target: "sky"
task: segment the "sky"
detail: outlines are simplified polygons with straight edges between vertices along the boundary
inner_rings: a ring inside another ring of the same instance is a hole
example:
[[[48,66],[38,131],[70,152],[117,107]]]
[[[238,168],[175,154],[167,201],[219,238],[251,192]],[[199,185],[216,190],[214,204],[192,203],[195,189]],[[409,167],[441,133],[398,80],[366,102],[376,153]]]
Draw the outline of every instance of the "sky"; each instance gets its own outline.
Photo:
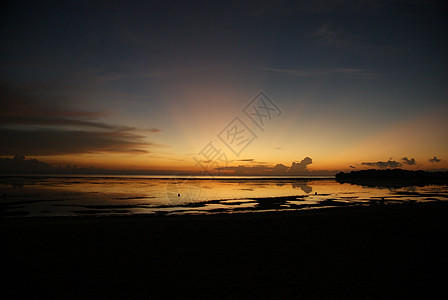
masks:
[[[448,10],[444,1],[398,0],[279,1],[12,1],[2,5],[0,24],[0,157],[9,158],[20,154],[56,166],[69,164],[84,167],[135,170],[162,170],[238,174],[333,174],[338,171],[395,167],[432,170],[448,168]]]

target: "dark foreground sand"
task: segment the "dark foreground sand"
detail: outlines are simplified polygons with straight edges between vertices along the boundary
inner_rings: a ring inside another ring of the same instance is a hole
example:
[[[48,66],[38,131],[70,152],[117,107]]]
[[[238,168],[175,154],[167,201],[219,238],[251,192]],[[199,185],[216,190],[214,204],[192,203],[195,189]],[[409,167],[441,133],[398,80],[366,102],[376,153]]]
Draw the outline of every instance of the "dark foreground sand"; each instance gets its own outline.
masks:
[[[371,208],[343,208],[316,212],[270,213],[243,215],[156,217],[135,216],[129,217],[23,218],[0,219],[2,274],[8,277],[2,281],[1,299],[10,299],[26,297],[43,298],[188,298],[310,298],[406,298],[413,295],[422,298],[435,298],[447,283],[447,267],[448,205],[442,202]]]

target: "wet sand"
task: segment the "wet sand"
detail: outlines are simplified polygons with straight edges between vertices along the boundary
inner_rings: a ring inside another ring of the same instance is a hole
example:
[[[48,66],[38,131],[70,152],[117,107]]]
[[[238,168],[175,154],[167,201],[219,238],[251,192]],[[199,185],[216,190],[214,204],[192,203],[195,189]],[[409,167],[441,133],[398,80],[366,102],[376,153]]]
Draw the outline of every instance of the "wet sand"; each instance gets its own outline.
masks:
[[[0,220],[2,271],[8,278],[2,281],[0,297],[7,299],[23,297],[42,298],[198,298],[342,298],[346,299],[423,297],[435,298],[446,282],[448,247],[445,242],[448,235],[447,217],[448,203],[439,202],[373,207],[350,207],[305,211],[200,216],[64,217],[44,218],[5,218]]]

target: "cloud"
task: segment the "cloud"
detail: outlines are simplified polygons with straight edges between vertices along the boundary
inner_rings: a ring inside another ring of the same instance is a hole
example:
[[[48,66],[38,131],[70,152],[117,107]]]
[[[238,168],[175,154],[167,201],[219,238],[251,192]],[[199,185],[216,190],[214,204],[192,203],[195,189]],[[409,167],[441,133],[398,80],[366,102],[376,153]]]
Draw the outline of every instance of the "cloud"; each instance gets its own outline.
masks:
[[[429,162],[433,163],[437,163],[441,162],[441,159],[438,159],[435,155],[434,158],[429,159]]]
[[[0,79],[0,115],[1,119],[7,118],[11,119],[16,118],[34,117],[35,118],[55,118],[56,115],[59,118],[75,118],[87,120],[92,119],[96,119],[105,115],[105,112],[82,110],[70,108],[67,104],[71,99],[67,96],[61,94],[66,88],[57,85],[37,84],[17,84],[4,80]]]
[[[216,168],[216,170],[221,171],[233,171],[233,175],[295,175],[306,175],[311,172],[306,168],[312,163],[312,158],[307,157],[298,163],[293,162],[291,166],[289,167],[283,164],[278,164],[273,167],[270,167],[266,165],[258,164],[260,165],[248,166],[241,165],[239,166],[231,166]]]
[[[316,46],[321,47],[343,50],[354,52],[362,53],[369,56],[382,56],[395,54],[401,50],[397,48],[387,45],[372,44],[367,42],[362,36],[353,35],[332,22],[328,21],[323,24],[308,36],[312,39]],[[369,76],[378,76],[381,74],[375,74],[373,73]]]
[[[288,174],[295,175],[304,175],[310,172],[309,171],[307,168],[308,165],[312,164],[312,159],[309,157],[305,157],[300,163],[295,163],[294,161],[288,171]]]
[[[241,166],[234,166],[220,167],[215,169],[218,171],[233,171],[233,175],[254,175],[267,174],[267,172],[269,172],[271,168],[267,166],[263,165],[249,166],[239,165]]]
[[[93,153],[128,153],[137,154],[148,153],[149,151],[141,148],[146,148],[152,144],[144,141],[145,136],[143,136],[120,130],[106,131],[64,130],[52,130],[48,129],[28,130],[6,129],[0,128],[0,140],[2,142],[0,146],[0,155],[14,155],[18,153],[34,156],[43,155],[59,155],[70,154]]]
[[[353,38],[348,36],[348,34],[340,27],[335,25],[331,22],[325,22],[315,31],[311,35],[320,45],[336,47],[337,48],[346,48],[349,46],[354,44]]]
[[[286,166],[282,164],[278,164],[272,169],[271,173],[274,175],[283,175],[287,174],[287,172],[289,168]]]
[[[416,163],[415,159],[414,158],[410,159],[406,158],[408,157],[403,157],[402,159],[402,163],[405,165],[415,165]]]
[[[369,166],[383,168],[381,169],[388,168],[397,168],[402,166],[402,163],[395,161],[389,160],[386,162],[379,161],[377,162],[362,162],[361,165],[364,165]]]
[[[162,72],[125,72],[127,71],[119,72],[111,72],[107,70],[103,67],[100,68],[90,69],[79,72],[73,75],[72,81],[73,80],[83,87],[94,87],[106,83],[120,80],[125,79],[148,78],[156,78],[166,74]]]
[[[153,127],[154,128],[150,128],[146,129],[148,132],[155,133],[161,132],[161,129]]]
[[[336,13],[347,14],[353,14],[363,12],[381,12],[381,10],[395,3],[399,3],[409,5],[415,4],[421,6],[424,4],[430,4],[434,1],[404,0],[366,0],[362,1],[344,0],[330,0],[308,1],[286,0],[267,0],[263,1],[244,1],[244,5],[241,9],[249,15],[266,16],[277,16],[299,14],[309,15],[310,14],[332,14]]]
[[[350,165],[350,168],[354,168],[353,169],[357,167],[355,167]]]
[[[77,127],[92,128],[108,130],[123,130],[123,131],[136,129],[134,128],[121,125],[115,125],[103,123],[104,122],[91,121],[78,118],[51,117],[49,116],[16,116],[12,117],[8,116],[1,116],[0,122],[0,126],[7,127],[11,127],[23,125],[27,126],[28,125],[44,126],[59,127],[63,126],[68,127]]]
[[[301,78],[312,77],[326,76],[333,75],[339,75],[341,74],[346,76],[357,77],[371,77],[378,76],[381,74],[373,73],[369,72],[363,69],[353,68],[348,68],[342,67],[338,68],[316,69],[284,69],[278,68],[264,67],[263,70],[274,73],[282,74],[286,74],[292,76]]]
[[[32,155],[56,155],[90,153],[148,153],[147,147],[155,145],[145,140],[147,136],[136,133],[142,130],[124,125],[101,122],[99,118],[106,114],[99,112],[93,112],[86,110],[72,109],[67,105],[68,101],[63,95],[43,92],[41,85],[26,84],[18,85],[0,79],[0,140],[0,155],[13,155],[17,154]],[[145,131],[153,133],[161,131],[157,128],[151,128]],[[45,91],[51,90],[51,86],[45,86]]]

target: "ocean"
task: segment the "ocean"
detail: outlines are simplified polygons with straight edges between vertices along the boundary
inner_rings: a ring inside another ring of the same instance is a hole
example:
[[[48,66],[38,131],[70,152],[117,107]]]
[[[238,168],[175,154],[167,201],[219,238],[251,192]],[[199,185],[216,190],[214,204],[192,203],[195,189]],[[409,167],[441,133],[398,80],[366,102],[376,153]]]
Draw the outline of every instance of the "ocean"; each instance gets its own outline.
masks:
[[[448,185],[400,186],[384,186],[373,184],[367,186],[348,183],[338,183],[333,176],[227,176],[218,177],[196,176],[110,176],[90,175],[38,176],[0,176],[0,217],[88,216],[125,215],[163,215],[245,213],[318,209],[332,207],[382,205],[431,201],[448,201]]]

